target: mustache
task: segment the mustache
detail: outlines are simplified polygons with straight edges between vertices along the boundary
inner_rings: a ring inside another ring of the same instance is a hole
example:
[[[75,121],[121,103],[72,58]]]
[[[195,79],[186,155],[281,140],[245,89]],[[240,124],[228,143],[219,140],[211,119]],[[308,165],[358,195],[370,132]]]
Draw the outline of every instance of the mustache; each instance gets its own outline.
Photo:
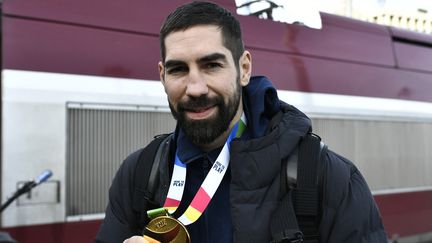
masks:
[[[220,96],[213,97],[209,97],[205,95],[197,97],[189,97],[188,100],[179,103],[178,106],[178,111],[197,111],[208,108],[214,106],[223,105],[224,102],[222,97]]]

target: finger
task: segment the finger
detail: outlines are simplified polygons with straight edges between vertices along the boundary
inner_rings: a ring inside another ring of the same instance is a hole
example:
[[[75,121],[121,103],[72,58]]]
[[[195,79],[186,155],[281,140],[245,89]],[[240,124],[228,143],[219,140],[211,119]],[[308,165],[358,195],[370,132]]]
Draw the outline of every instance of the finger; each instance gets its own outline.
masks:
[[[148,241],[146,242],[153,243],[160,243],[160,241],[158,241],[148,236],[144,235],[144,239]]]
[[[150,242],[143,237],[139,236],[134,236],[130,238],[129,238],[122,242],[125,243],[152,243],[154,242]]]

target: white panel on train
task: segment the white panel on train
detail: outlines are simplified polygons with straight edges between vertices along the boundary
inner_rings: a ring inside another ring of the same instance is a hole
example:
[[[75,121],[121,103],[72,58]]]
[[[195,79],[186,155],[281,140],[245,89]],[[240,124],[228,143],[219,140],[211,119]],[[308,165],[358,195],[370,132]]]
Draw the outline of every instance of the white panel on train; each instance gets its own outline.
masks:
[[[2,201],[4,201],[14,193],[17,188],[18,183],[32,179],[45,169],[52,169],[53,175],[50,181],[58,182],[60,190],[55,192],[51,186],[42,184],[39,190],[49,190],[40,193],[59,197],[59,202],[55,203],[50,202],[32,203],[30,199],[24,204],[13,203],[2,213],[2,226],[7,227],[13,226],[57,222],[64,222],[66,218],[66,156],[67,104],[71,102],[79,105],[85,103],[93,106],[114,107],[141,109],[151,109],[165,112],[169,111],[163,88],[160,82],[151,81],[64,74],[11,70],[3,70],[3,140]],[[139,105],[145,103],[145,107]]]

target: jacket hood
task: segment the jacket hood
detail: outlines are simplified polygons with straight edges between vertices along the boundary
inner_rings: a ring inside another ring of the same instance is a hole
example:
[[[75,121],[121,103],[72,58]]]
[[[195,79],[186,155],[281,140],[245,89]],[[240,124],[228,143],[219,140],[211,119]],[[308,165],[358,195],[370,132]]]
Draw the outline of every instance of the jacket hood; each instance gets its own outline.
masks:
[[[232,142],[231,150],[233,151],[233,154],[240,153],[248,153],[252,151],[258,151],[264,149],[269,146],[276,146],[277,151],[275,151],[280,158],[286,158],[296,146],[302,137],[310,131],[311,131],[311,121],[306,115],[293,106],[280,101],[280,111],[268,122],[268,126],[264,135],[260,137],[247,140],[236,140]],[[279,150],[279,148],[284,148],[283,150]]]
[[[249,84],[243,88],[243,107],[247,120],[247,126],[248,128],[246,134],[243,135],[243,139],[257,138],[263,136],[267,129],[269,123],[273,116],[279,111],[280,107],[280,102],[276,90],[272,84],[270,80],[263,76],[256,76],[251,78]]]
[[[242,144],[246,147],[256,148],[256,146],[263,146],[267,140],[270,143],[276,141],[279,143],[284,143],[287,141],[296,141],[290,146],[294,147],[302,136],[311,129],[311,123],[309,118],[303,113],[293,106],[287,104],[279,100],[276,90],[269,79],[263,76],[256,76],[251,78],[250,82],[247,86],[243,88],[243,99],[244,109],[247,120],[247,135],[241,140],[247,140],[243,143],[238,143],[241,148]],[[284,151],[282,154],[285,155]]]
[[[245,110],[248,121],[248,130],[252,130],[255,134],[262,133],[264,135],[245,139],[238,139],[231,142],[231,159],[232,183],[241,185],[240,187],[252,189],[261,187],[270,183],[280,172],[281,166],[280,161],[286,158],[297,146],[300,140],[305,134],[311,130],[311,122],[309,118],[295,107],[277,99],[276,91],[272,86],[268,86],[269,82],[265,77],[259,77],[251,81],[252,86],[246,89],[245,95],[248,99],[246,101]],[[268,111],[264,109],[269,107],[270,109],[279,108],[275,111]],[[277,102],[277,105],[271,104],[271,102]],[[256,87],[266,87],[259,89]]]

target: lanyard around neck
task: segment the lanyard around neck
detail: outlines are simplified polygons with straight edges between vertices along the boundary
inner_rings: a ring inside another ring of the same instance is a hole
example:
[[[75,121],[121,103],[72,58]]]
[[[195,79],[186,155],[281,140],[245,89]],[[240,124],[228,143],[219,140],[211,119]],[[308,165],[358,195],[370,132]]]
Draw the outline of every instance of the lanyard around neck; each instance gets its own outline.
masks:
[[[228,137],[221,151],[198,191],[187,209],[182,216],[177,219],[186,226],[196,221],[203,213],[219,186],[228,168],[230,156],[230,142],[235,138],[240,137],[246,127],[246,118],[243,112],[241,118],[233,128]],[[178,156],[178,152],[176,152],[173,173],[167,197],[165,202],[164,207],[170,214],[174,213],[177,209],[181,201],[186,181],[186,165],[182,162]]]

